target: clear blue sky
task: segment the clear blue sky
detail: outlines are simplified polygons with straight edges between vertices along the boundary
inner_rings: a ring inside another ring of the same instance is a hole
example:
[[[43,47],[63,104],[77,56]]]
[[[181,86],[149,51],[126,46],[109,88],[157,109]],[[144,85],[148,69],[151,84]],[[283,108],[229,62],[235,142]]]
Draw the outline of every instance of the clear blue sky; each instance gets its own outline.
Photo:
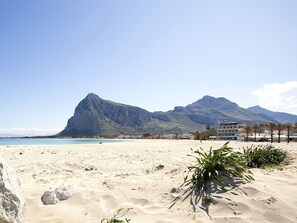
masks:
[[[280,0],[197,1],[152,0],[146,1],[112,1],[53,0],[45,1],[33,0],[20,1],[0,1],[0,73],[1,77],[0,96],[1,107],[0,112],[0,133],[12,128],[21,129],[61,129],[65,127],[68,119],[72,116],[76,106],[90,91],[103,98],[144,108],[150,111],[167,111],[178,105],[185,106],[207,95],[218,97],[225,97],[243,107],[247,107],[259,104],[273,111],[283,111],[297,114],[297,0]]]

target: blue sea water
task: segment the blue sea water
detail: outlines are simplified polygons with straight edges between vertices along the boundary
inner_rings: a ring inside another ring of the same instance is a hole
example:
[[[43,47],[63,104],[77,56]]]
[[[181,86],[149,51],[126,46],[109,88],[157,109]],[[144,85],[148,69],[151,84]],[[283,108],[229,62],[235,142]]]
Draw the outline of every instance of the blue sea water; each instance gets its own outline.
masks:
[[[46,138],[41,139],[25,138],[3,138],[1,139],[0,140],[0,146],[3,145],[56,145],[75,144],[98,144],[105,143],[120,142],[123,140],[109,139],[50,139]]]

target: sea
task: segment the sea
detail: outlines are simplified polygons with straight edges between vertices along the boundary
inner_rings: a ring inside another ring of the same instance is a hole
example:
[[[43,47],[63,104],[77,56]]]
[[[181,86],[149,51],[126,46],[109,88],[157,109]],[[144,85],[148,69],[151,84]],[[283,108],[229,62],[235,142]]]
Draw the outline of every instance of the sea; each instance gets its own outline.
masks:
[[[112,139],[68,139],[48,138],[1,138],[0,141],[0,146],[21,145],[56,145],[75,144],[98,144],[107,143],[120,142],[124,140]]]

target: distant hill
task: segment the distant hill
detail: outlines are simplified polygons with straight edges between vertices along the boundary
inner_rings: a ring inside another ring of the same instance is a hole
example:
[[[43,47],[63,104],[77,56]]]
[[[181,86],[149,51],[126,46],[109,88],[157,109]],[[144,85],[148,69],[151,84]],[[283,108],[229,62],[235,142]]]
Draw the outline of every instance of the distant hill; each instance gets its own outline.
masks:
[[[185,107],[186,111],[187,111],[188,115],[192,117],[193,121],[205,124],[216,125],[220,122],[233,122],[256,123],[260,123],[270,121],[276,121],[270,117],[266,117],[264,118],[245,109],[240,107],[235,103],[230,101],[227,99],[222,97],[216,98],[209,96],[204,96],[203,98]]]
[[[252,106],[254,107],[249,107],[248,110],[254,113],[262,116],[263,117],[271,117],[277,121],[277,122],[282,123],[288,123],[295,124],[297,121],[297,115],[289,114],[290,113],[278,112],[274,112],[263,108],[259,106]]]
[[[278,121],[270,115],[258,114],[247,109],[241,108],[237,104],[222,97],[216,98],[210,96],[206,96],[187,106],[177,106],[172,110],[165,112],[150,112],[138,107],[105,100],[94,94],[90,93],[79,103],[75,109],[74,115],[69,119],[66,128],[57,136],[94,136],[107,135],[130,134],[136,134],[149,133],[156,134],[179,133],[198,131],[204,130],[207,124],[215,128],[218,123],[225,122],[260,123],[273,122]]]

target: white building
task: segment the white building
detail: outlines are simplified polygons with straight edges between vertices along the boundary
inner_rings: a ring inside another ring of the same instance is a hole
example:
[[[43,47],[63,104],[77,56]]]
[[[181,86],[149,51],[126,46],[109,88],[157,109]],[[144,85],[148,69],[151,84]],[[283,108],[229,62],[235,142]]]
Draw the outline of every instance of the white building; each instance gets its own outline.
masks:
[[[229,122],[231,123],[220,123],[218,126],[217,134],[217,138],[220,140],[244,140],[244,137],[239,134],[244,131],[245,125],[245,124],[233,122]]]

